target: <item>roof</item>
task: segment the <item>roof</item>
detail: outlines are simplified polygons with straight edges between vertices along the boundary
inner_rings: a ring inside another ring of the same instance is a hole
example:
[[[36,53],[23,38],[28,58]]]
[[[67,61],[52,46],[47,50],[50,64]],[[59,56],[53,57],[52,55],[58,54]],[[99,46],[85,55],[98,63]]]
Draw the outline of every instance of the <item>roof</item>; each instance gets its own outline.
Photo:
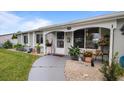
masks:
[[[107,20],[115,19],[124,18],[124,12],[120,11],[122,12],[114,12],[110,14],[103,15],[89,18],[85,19],[81,19],[73,21],[68,22],[66,23],[60,24],[56,24],[43,27],[42,27],[35,29],[27,31],[21,32],[24,33],[36,31],[40,31],[51,28],[59,27],[64,26],[71,25],[79,23],[84,23],[96,21],[105,19],[104,20],[106,19]]]
[[[9,33],[11,34],[6,34],[0,35],[0,37],[3,36],[13,35],[15,33]]]

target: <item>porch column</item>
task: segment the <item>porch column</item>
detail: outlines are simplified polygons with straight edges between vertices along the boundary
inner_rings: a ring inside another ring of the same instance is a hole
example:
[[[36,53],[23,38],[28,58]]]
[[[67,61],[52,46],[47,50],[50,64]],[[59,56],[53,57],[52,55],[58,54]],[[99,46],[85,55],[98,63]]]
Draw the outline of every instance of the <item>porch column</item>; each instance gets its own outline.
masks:
[[[33,42],[32,40],[33,44],[33,48],[35,48],[35,32],[33,32]]]
[[[101,28],[99,26],[99,31],[100,37],[101,39],[101,33],[102,35],[101,31]]]
[[[111,29],[110,30],[110,41],[109,54],[109,65],[111,66],[112,61],[113,49],[113,33],[114,35],[113,30],[114,32],[113,28]]]
[[[21,34],[21,43],[23,46],[23,34]]]
[[[28,46],[30,46],[30,33],[28,33]]]
[[[44,51],[43,49],[44,52],[44,56],[46,53],[46,34],[47,33],[43,32],[43,43]]]
[[[87,29],[85,27],[84,32],[84,49],[86,49],[86,33]]]
[[[99,29],[100,39],[102,36],[102,30],[100,26]],[[97,48],[101,50],[101,47],[100,46]]]
[[[74,46],[74,30],[72,33],[72,40],[71,38],[72,42],[71,40],[71,45]]]

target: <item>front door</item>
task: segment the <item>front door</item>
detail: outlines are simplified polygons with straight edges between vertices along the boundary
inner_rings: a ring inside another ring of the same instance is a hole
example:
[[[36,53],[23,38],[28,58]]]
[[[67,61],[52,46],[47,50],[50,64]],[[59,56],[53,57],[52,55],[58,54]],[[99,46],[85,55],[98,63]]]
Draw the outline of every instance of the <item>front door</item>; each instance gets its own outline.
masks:
[[[55,53],[58,54],[64,55],[65,54],[64,50],[65,52],[64,45],[64,32],[57,32],[57,34],[56,41],[57,39],[56,44],[56,49]]]

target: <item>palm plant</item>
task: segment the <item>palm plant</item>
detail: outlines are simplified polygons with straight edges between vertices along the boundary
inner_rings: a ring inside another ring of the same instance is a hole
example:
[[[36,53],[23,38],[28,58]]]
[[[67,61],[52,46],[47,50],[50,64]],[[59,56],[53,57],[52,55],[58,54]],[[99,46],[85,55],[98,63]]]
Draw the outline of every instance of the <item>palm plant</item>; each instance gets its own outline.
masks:
[[[72,47],[70,49],[69,47],[69,52],[68,52],[72,59],[74,60],[78,60],[79,54],[80,56],[80,51],[79,47],[70,46]]]

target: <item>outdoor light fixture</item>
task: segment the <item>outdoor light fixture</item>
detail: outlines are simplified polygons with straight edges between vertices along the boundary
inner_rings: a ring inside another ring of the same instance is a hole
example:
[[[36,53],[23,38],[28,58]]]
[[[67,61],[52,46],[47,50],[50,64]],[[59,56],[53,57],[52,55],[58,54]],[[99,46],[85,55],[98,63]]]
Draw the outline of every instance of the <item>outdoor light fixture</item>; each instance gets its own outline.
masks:
[[[123,36],[124,34],[124,25],[122,25],[122,28],[121,26],[120,30],[122,33]]]

